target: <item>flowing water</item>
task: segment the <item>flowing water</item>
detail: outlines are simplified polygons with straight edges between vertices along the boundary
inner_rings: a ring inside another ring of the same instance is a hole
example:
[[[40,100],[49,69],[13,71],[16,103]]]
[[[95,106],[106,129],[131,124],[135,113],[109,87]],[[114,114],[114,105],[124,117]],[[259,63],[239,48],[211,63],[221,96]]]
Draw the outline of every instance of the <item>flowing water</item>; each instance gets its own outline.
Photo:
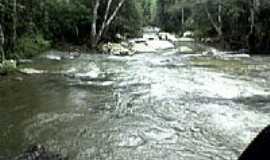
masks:
[[[270,57],[230,58],[218,58],[196,55],[175,54],[171,51],[163,51],[157,54],[142,54],[129,57],[122,57],[94,54],[84,54],[79,59],[58,61],[58,56],[65,53],[53,51],[34,59],[32,64],[20,66],[24,68],[34,68],[36,72],[30,75],[15,75],[0,79],[0,157],[12,157],[20,153],[31,144],[43,144],[52,151],[61,153],[73,160],[151,160],[236,160],[241,153],[256,134],[270,122]]]

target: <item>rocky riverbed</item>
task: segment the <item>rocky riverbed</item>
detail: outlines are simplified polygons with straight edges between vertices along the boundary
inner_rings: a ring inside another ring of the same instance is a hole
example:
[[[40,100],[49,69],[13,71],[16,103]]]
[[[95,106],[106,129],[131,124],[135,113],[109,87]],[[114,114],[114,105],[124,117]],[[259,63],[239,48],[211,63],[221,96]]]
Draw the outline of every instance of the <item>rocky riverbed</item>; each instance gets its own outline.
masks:
[[[3,77],[0,81],[0,156],[4,158],[17,156],[31,144],[42,144],[49,150],[74,160],[131,159],[190,160],[231,160],[237,158],[257,133],[269,123],[270,105],[270,78],[270,57],[261,57],[217,56],[198,54],[181,54],[174,50],[161,50],[155,53],[145,53],[122,57],[111,55],[93,54],[83,54],[75,59],[66,59],[56,60],[49,57],[62,57],[63,52],[52,51],[35,58],[29,63],[20,65],[20,69],[28,73]]]

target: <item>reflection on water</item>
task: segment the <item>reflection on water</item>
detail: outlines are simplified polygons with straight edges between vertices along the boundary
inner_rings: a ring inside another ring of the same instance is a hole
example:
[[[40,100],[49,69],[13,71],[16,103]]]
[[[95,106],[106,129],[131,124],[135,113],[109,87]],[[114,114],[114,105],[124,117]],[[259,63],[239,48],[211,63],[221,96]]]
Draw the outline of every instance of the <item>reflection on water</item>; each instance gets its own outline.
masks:
[[[120,57],[101,55],[83,55],[80,59],[59,61],[42,56],[35,59],[31,65],[22,67],[45,71],[44,74],[19,75],[3,78],[0,82],[0,155],[7,157],[12,157],[20,152],[30,144],[37,143],[43,144],[51,150],[59,152],[75,160],[104,159],[128,159],[135,160],[154,159],[207,160],[211,159],[224,160],[236,159],[254,136],[269,123],[270,91],[269,79],[270,71],[270,57],[234,58],[218,58],[204,57],[197,55],[185,55],[173,54],[174,50],[157,54],[143,54],[130,57]],[[58,57],[61,52],[49,52],[50,57]],[[21,76],[22,80],[18,80],[17,76]]]

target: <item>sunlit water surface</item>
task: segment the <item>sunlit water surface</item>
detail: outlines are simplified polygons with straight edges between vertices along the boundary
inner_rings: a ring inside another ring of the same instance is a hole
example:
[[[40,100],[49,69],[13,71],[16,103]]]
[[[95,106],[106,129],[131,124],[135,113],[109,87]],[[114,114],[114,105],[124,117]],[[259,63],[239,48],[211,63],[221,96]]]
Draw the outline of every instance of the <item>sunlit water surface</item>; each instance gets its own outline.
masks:
[[[33,68],[45,74],[17,75],[1,78],[0,84],[0,157],[12,157],[20,153],[31,144],[41,143],[52,151],[59,152],[73,160],[116,160],[177,160],[236,160],[244,149],[256,134],[270,122],[270,57],[234,58],[217,58],[189,55],[173,54],[173,51],[164,51],[157,54],[142,54],[129,57],[121,57],[93,54],[83,55],[78,59],[57,61],[57,56],[65,53],[52,51],[34,59],[33,64],[21,66],[23,68]]]

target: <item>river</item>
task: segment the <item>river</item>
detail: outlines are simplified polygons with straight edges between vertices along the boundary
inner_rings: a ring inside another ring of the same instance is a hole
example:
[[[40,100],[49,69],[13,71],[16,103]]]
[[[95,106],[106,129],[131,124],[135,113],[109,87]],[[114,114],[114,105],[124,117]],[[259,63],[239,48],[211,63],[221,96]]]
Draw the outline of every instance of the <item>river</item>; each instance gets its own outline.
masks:
[[[234,57],[220,58],[208,56],[182,54],[178,54],[171,51],[162,51],[155,54],[151,53],[134,55],[129,57],[120,57],[109,55],[93,54],[83,54],[79,59],[57,61],[47,57],[58,56],[66,53],[51,51],[41,56],[34,58],[32,63],[19,66],[23,68],[33,68],[41,72],[29,75],[15,75],[1,78],[0,83],[0,157],[13,157],[21,152],[30,145],[38,143],[46,146],[49,150],[61,153],[73,160],[123,160],[211,160],[235,160],[259,131],[269,124],[270,120],[270,57],[260,56],[238,58]]]

